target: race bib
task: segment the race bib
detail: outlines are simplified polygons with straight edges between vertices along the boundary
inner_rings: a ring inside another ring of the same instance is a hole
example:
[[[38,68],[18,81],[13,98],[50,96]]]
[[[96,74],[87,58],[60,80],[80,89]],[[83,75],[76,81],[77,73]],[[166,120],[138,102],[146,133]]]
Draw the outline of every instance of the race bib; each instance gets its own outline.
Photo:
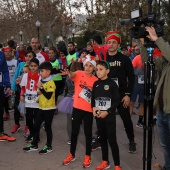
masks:
[[[38,99],[38,95],[32,94],[26,94],[25,98],[25,102],[28,103],[36,103]]]
[[[111,78],[114,82],[115,80],[115,82],[119,88],[118,78]]]
[[[2,72],[0,72],[0,82],[2,82]]]
[[[111,107],[111,98],[103,97],[98,97],[100,98],[96,98],[95,101],[95,107],[101,110],[106,110]]]
[[[138,75],[138,84],[144,84],[144,75]]]
[[[91,103],[91,90],[88,88],[86,87],[85,86],[79,94],[79,96],[89,103]]]

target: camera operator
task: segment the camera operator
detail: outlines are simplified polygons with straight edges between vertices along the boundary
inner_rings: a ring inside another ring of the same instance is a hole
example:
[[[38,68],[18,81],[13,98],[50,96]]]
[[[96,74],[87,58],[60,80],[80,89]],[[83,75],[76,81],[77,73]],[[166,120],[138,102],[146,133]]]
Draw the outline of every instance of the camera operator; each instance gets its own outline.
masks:
[[[145,27],[147,32],[149,33],[148,38],[156,44],[162,53],[164,57],[162,58],[154,58],[154,59],[156,66],[162,68],[162,71],[160,79],[158,84],[157,87],[154,99],[154,108],[158,108],[157,123],[159,140],[163,150],[165,163],[164,168],[164,170],[170,170],[170,44],[163,39],[162,37],[158,37],[154,28],[152,27]],[[141,54],[143,58],[143,61],[147,61],[148,55],[145,47],[142,45],[141,48]],[[143,45],[144,43],[145,42],[141,41]]]

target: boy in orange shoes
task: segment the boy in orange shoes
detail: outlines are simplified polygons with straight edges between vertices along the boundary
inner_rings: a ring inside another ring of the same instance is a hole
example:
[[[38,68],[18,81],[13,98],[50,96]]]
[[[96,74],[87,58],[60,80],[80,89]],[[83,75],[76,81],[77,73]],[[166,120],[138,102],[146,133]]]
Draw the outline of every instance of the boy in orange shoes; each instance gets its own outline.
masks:
[[[93,115],[95,116],[98,129],[100,136],[100,140],[102,152],[102,157],[103,161],[100,165],[96,167],[96,170],[104,170],[110,168],[108,157],[108,143],[109,143],[111,150],[114,162],[115,165],[114,170],[123,170],[120,166],[119,148],[118,147],[116,137],[116,109],[120,102],[120,99],[118,87],[114,81],[108,78],[108,73],[110,72],[110,68],[109,64],[105,61],[99,61],[96,67],[96,73],[99,80],[94,83],[92,93],[92,99],[91,103],[93,108]]]
[[[62,70],[62,75],[69,75],[72,80],[74,83],[75,89],[73,106],[72,121],[72,128],[71,139],[70,152],[68,156],[63,160],[63,165],[67,165],[71,162],[75,160],[75,154],[77,142],[80,126],[83,120],[84,129],[86,144],[86,151],[83,164],[81,165],[85,168],[90,167],[91,163],[91,149],[92,133],[92,129],[93,117],[91,105],[91,93],[94,82],[98,80],[97,79],[93,74],[93,72],[96,66],[96,62],[93,60],[89,58],[87,58],[83,63],[84,67],[84,71],[68,72],[67,70],[63,71]]]
[[[10,84],[9,73],[7,65],[4,54],[0,51],[0,61],[1,59],[0,66],[0,102],[1,100],[0,105],[0,141],[15,141],[15,138],[11,137],[4,133],[4,122],[3,118],[4,108],[4,87],[6,87],[6,96],[9,96],[10,94]]]

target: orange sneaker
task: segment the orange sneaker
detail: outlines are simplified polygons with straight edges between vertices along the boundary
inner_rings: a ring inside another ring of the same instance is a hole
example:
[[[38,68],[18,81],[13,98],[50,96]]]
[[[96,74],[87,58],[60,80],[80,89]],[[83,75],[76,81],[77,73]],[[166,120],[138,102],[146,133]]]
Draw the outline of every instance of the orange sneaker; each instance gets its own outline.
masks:
[[[83,169],[84,168],[90,167],[92,161],[91,160],[90,156],[86,155],[84,158],[84,161],[82,167],[83,165]]]
[[[119,166],[115,166],[114,169],[115,170],[121,170],[123,169]]]
[[[72,162],[76,160],[77,159],[73,156],[72,155],[70,152],[67,157],[67,159],[66,157],[63,161],[63,165],[67,165],[71,163],[69,162]]]
[[[11,133],[16,133],[22,128],[18,125],[14,125],[12,131],[11,129]]]
[[[102,161],[102,163],[96,167],[96,170],[104,170],[110,168],[110,166],[107,161]]]
[[[16,139],[15,138],[10,136],[6,134],[0,134],[0,141],[15,141]]]

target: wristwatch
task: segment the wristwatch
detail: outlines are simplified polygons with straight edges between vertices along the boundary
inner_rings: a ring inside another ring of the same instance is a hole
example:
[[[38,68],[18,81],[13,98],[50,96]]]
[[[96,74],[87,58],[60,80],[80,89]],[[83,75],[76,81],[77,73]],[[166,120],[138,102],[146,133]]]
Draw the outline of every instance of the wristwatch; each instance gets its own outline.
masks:
[[[128,95],[126,96],[131,97],[131,93],[125,93],[125,95]]]

